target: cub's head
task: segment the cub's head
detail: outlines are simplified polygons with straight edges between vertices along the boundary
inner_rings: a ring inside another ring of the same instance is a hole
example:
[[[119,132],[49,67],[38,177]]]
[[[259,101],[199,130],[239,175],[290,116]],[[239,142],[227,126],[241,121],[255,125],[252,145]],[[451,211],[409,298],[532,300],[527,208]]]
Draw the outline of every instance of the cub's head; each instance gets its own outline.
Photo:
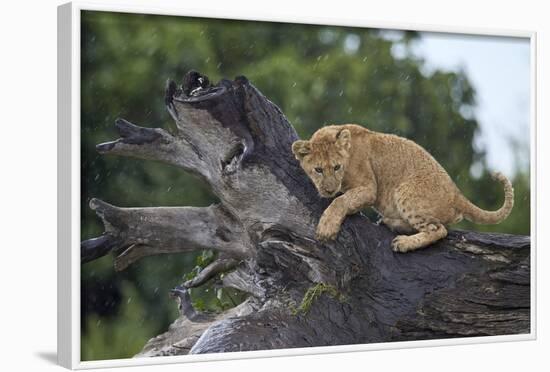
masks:
[[[297,160],[299,160],[303,169],[313,182],[321,196],[327,198],[333,197],[341,190],[343,178],[349,162],[351,143],[351,132],[347,129],[336,131],[331,131],[326,135],[318,136],[314,135],[311,141],[300,140],[293,143],[292,150]]]

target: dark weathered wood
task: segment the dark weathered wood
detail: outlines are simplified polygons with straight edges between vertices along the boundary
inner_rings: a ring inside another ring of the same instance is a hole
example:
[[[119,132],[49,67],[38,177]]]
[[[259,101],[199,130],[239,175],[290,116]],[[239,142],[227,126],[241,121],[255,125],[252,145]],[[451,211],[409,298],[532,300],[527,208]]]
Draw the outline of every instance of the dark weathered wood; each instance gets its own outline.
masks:
[[[119,244],[118,240],[114,238],[111,234],[106,233],[101,236],[84,241],[81,244],[81,262],[86,263],[97,259],[106,255],[114,249]]]
[[[372,223],[361,213],[347,218],[337,239],[331,242],[319,242],[314,238],[317,220],[331,200],[321,199],[291,153],[291,145],[298,136],[279,108],[269,101],[244,76],[210,85],[209,79],[195,71],[185,76],[182,87],[169,80],[165,100],[169,113],[176,122],[177,132],[173,134],[158,128],[141,128],[121,119],[116,123],[121,139],[97,146],[101,153],[157,160],[178,166],[203,178],[220,200],[220,204],[206,208],[119,208],[94,199],[90,203],[105,223],[105,236],[82,243],[82,263],[113,250],[116,255],[115,266],[118,271],[145,256],[210,248],[220,251],[219,257],[196,278],[175,289],[173,293],[182,313],[167,332],[149,341],[140,354],[147,356],[382,342],[402,340],[526,333],[530,328],[530,258],[530,238],[522,236],[452,231],[447,238],[426,249],[404,254],[393,252],[389,245],[394,236],[387,228]],[[251,296],[242,304],[221,314],[198,314],[191,306],[186,288],[198,286],[222,272],[224,285],[247,292]]]

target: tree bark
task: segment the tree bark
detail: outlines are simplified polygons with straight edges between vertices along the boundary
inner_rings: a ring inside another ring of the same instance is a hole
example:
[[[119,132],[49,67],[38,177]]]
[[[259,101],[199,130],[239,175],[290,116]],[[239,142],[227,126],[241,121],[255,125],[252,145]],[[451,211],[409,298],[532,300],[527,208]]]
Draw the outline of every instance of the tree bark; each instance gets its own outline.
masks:
[[[138,355],[148,356],[272,349],[473,336],[530,333],[530,237],[451,230],[447,238],[427,248],[410,253],[394,253],[389,246],[394,234],[385,227],[374,224],[360,213],[347,218],[335,242],[320,242],[315,239],[316,224],[330,200],[321,199],[291,152],[291,144],[299,137],[279,108],[267,99],[244,77],[221,81],[213,87],[206,76],[190,71],[180,87],[171,81],[167,85],[165,102],[177,128],[174,134],[162,129],[139,127],[119,118],[115,123],[122,138],[96,146],[100,153],[151,159],[174,165],[205,179],[221,203],[205,208],[119,208],[93,198],[90,205],[104,221],[105,233],[100,237],[83,242],[81,248],[82,262],[88,262],[110,252],[115,254],[115,270],[122,270],[141,258],[151,255],[207,249],[219,251],[218,258],[197,276],[171,291],[179,304],[181,315],[166,332],[150,340]],[[244,303],[219,314],[203,314],[192,309],[187,288],[201,285],[223,272],[223,285],[244,291],[250,295]]]

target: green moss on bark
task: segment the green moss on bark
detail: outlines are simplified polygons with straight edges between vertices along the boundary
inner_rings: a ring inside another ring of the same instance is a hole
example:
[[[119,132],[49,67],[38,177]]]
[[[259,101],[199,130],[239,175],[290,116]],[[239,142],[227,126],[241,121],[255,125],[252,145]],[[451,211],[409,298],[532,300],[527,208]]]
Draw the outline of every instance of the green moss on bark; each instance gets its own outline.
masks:
[[[309,288],[306,292],[299,307],[291,306],[291,312],[295,315],[302,314],[304,315],[308,313],[311,308],[313,304],[321,295],[325,294],[341,302],[345,302],[345,296],[338,291],[337,288],[332,285],[323,283],[317,283],[317,284]]]

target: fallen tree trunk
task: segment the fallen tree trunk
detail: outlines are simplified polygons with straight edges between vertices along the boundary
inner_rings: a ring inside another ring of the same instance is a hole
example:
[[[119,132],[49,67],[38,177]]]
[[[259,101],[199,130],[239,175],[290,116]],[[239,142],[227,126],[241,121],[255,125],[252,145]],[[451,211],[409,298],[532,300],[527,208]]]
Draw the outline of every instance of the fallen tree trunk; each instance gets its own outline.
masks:
[[[315,229],[319,217],[330,201],[321,199],[291,153],[291,144],[299,137],[282,112],[243,77],[210,85],[208,78],[196,72],[189,72],[181,87],[170,81],[166,90],[166,105],[177,126],[176,134],[157,128],[139,127],[119,118],[115,123],[122,138],[96,146],[100,153],[158,160],[192,172],[206,181],[220,200],[220,204],[204,208],[119,208],[94,198],[89,204],[104,221],[105,234],[82,243],[82,263],[90,261],[112,251],[115,255],[115,269],[122,270],[141,258],[151,255],[207,249],[218,251],[218,258],[195,277],[172,291],[179,303],[181,315],[166,332],[150,340],[139,355],[152,356],[351,344],[454,337],[530,333],[530,237],[451,230],[447,238],[428,248],[405,254],[394,253],[389,246],[394,234],[359,214],[347,218],[337,239],[331,242],[320,242],[315,239]],[[199,286],[221,273],[224,286],[238,289],[251,295],[242,304],[219,314],[199,314],[191,305],[187,288]]]

